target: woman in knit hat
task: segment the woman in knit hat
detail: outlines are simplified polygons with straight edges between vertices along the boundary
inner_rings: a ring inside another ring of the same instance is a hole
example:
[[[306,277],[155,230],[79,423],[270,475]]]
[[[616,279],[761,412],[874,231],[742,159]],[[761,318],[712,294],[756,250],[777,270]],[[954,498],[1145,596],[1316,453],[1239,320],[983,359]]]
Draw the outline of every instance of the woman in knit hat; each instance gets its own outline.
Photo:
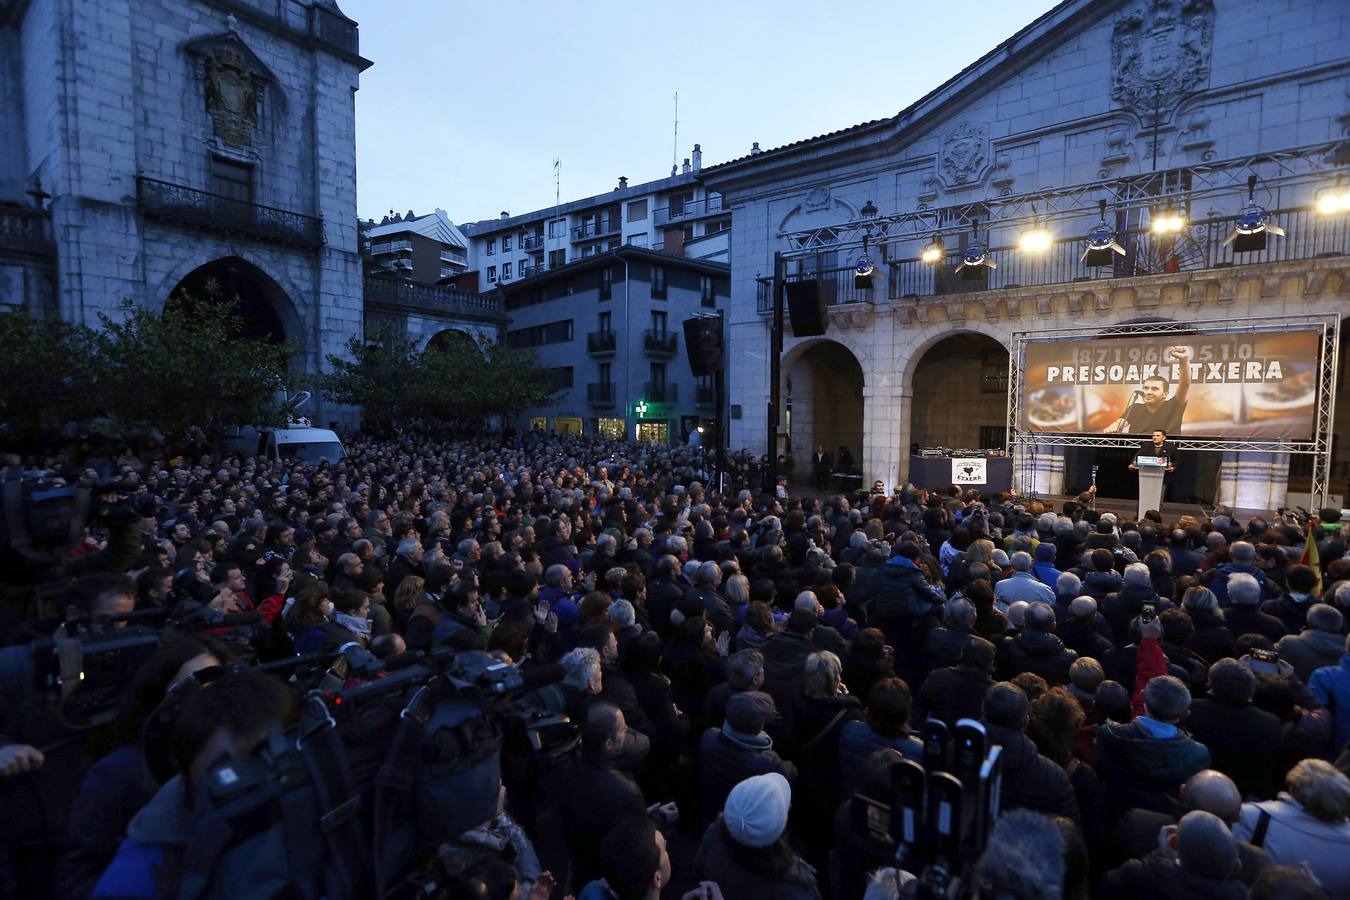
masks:
[[[747,778],[734,787],[726,801],[723,813],[706,831],[694,863],[699,879],[716,882],[726,897],[766,900],[820,900],[821,896],[814,869],[795,853],[784,836],[791,800],[791,789],[787,780],[776,772]]]

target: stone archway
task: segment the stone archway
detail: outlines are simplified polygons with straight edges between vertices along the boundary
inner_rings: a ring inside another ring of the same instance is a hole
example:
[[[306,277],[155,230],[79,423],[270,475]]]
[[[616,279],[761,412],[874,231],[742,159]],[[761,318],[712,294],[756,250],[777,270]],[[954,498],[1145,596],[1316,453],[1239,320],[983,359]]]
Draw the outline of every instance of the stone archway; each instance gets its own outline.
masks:
[[[914,355],[906,381],[912,393],[910,432],[910,442],[923,447],[974,448],[1003,447],[1007,413],[1008,349],[1000,340],[980,332],[963,330],[945,334]]]
[[[261,338],[277,344],[290,343],[295,344],[297,360],[303,360],[307,343],[305,331],[291,298],[277,281],[256,265],[238,256],[216,258],[195,268],[180,279],[165,299],[165,308],[183,296],[208,297],[214,291],[224,298],[237,299],[242,320],[240,335],[247,338]]]
[[[476,345],[474,337],[465,330],[457,328],[447,328],[434,333],[426,343],[425,350],[432,350],[445,351],[464,344]]]
[[[794,479],[803,485],[810,476],[810,456],[818,445],[837,457],[840,446],[847,447],[855,470],[863,464],[864,432],[864,372],[858,357],[845,345],[834,340],[822,339],[798,344],[785,354],[782,365],[784,381],[782,394],[787,427],[788,447],[794,466]]]

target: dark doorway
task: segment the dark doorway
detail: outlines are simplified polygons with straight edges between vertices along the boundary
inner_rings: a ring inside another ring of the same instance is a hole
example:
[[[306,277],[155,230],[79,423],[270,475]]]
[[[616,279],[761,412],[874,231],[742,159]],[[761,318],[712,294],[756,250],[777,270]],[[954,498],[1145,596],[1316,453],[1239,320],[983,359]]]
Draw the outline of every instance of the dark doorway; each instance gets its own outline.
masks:
[[[212,261],[194,270],[181,280],[169,296],[165,307],[176,303],[184,296],[207,299],[214,297],[237,301],[242,322],[239,334],[242,338],[255,339],[260,338],[276,344],[286,343],[288,335],[280,310],[289,307],[290,300],[276,283],[259,268],[238,257],[229,257]]]

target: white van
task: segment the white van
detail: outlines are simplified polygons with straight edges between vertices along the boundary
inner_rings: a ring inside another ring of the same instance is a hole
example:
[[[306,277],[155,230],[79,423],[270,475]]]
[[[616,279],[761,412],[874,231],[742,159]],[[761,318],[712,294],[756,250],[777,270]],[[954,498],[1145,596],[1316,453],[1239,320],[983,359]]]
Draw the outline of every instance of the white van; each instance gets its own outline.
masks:
[[[324,460],[335,462],[345,457],[345,451],[337,434],[331,430],[311,427],[301,421],[294,421],[284,428],[263,428],[247,427],[226,438],[226,447],[245,456],[263,456],[271,460],[299,461],[313,466]]]

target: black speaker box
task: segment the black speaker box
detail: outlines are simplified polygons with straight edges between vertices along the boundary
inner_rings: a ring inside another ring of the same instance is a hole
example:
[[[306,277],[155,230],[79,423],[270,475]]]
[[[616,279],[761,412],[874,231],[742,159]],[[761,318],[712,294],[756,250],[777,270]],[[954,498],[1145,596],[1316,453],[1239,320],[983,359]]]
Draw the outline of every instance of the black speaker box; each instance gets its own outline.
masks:
[[[724,367],[724,351],[721,318],[717,316],[703,316],[684,320],[683,325],[686,351],[692,374],[700,377],[714,374]]]
[[[813,279],[786,283],[787,305],[792,334],[797,337],[825,335],[827,327],[827,319],[825,309],[825,299],[821,293],[818,281]]]

